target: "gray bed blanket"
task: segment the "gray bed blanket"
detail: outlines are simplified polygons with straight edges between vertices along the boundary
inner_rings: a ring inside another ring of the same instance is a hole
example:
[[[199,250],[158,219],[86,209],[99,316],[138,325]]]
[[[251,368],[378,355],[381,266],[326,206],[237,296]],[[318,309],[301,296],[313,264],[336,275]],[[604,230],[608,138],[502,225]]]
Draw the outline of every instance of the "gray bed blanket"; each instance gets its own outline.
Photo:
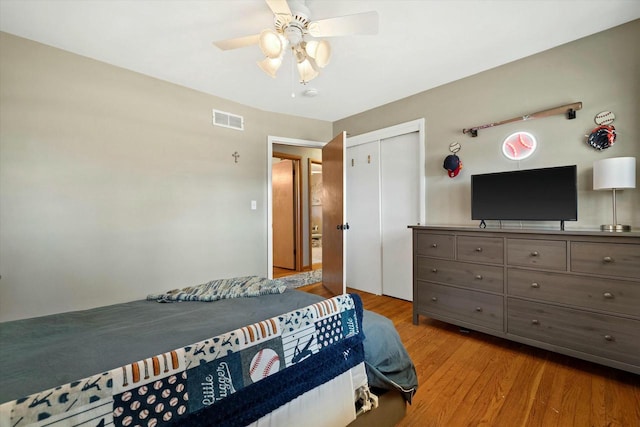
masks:
[[[143,300],[86,310],[0,323],[0,403],[5,402],[82,378],[177,348],[320,301],[323,297],[294,290],[288,290],[281,294],[271,294],[253,298],[224,299],[212,304],[189,302],[164,304]],[[406,391],[405,396],[409,399],[418,385],[415,369],[391,322],[383,317],[365,310],[363,322],[365,357],[372,385],[387,389],[394,388]]]

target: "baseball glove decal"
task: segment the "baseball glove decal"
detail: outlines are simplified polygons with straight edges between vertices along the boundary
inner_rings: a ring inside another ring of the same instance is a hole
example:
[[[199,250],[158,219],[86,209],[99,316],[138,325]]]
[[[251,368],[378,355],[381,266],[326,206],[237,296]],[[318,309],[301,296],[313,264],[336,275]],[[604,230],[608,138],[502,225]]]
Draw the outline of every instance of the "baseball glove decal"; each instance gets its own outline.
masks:
[[[599,150],[603,150],[608,148],[614,144],[616,139],[616,132],[614,126],[610,125],[601,125],[592,130],[592,131],[588,137],[587,142],[595,149]]]

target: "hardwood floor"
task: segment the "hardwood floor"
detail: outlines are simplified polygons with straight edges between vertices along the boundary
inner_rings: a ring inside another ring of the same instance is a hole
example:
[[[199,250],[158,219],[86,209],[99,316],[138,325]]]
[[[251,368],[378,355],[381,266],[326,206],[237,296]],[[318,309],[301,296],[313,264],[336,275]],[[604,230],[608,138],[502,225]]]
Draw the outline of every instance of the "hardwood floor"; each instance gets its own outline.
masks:
[[[310,270],[308,267],[300,271],[285,269],[277,267],[273,267],[273,278],[275,279],[288,276],[297,274],[308,271],[313,270],[321,269],[322,267],[322,263],[312,264],[312,266]]]
[[[460,426],[515,427],[560,427],[605,426],[640,427],[640,376],[473,331],[464,332],[455,326],[420,316],[420,325],[412,325],[412,306],[410,302],[353,290],[348,291],[360,294],[366,309],[382,314],[393,321],[417,369],[419,380],[419,387],[412,404],[408,408],[407,415],[397,426],[454,427]],[[332,296],[320,283],[298,289],[327,297]]]

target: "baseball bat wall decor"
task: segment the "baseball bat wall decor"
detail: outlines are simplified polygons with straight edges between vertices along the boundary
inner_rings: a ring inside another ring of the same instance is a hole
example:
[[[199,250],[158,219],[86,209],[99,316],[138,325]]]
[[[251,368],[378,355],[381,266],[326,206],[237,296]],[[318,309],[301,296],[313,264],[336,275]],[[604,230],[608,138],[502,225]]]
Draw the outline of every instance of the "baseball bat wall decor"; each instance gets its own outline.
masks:
[[[576,111],[582,109],[582,102],[577,102],[541,111],[517,117],[510,119],[473,127],[463,129],[463,134],[469,134],[473,137],[476,137],[479,129],[484,129],[518,121],[524,121],[547,117],[562,114],[566,115],[567,119],[574,119],[576,116]]]

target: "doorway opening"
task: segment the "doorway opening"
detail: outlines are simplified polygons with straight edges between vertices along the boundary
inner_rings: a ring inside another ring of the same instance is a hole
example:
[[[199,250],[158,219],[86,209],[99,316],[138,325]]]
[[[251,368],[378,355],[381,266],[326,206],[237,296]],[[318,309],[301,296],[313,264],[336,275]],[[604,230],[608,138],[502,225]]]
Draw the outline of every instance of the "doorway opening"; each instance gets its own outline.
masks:
[[[300,156],[277,152],[274,152],[272,157],[273,161],[272,168],[272,181],[273,241],[272,245],[274,277],[297,273],[301,271],[302,263],[302,204],[301,189]]]
[[[322,182],[322,161],[315,159],[308,159],[308,180],[309,186],[308,190],[309,198],[308,210],[310,229],[310,244],[309,251],[311,255],[311,270],[322,269],[322,193],[323,189]]]
[[[324,142],[269,136],[267,147],[267,158],[268,162],[267,173],[267,251],[267,273],[270,278],[274,278],[309,272],[312,268],[311,241],[311,230],[309,208],[310,201],[309,192],[309,182],[308,159],[317,159],[322,157],[321,150],[326,143]],[[274,214],[273,183],[273,172],[274,156],[284,154],[294,156],[300,160],[300,173],[298,174],[301,192],[299,199],[302,204],[299,210],[299,233],[301,241],[301,247],[297,252],[298,260],[297,269],[280,269],[274,262],[274,236],[274,223],[275,219]],[[322,266],[318,263],[317,268]]]

